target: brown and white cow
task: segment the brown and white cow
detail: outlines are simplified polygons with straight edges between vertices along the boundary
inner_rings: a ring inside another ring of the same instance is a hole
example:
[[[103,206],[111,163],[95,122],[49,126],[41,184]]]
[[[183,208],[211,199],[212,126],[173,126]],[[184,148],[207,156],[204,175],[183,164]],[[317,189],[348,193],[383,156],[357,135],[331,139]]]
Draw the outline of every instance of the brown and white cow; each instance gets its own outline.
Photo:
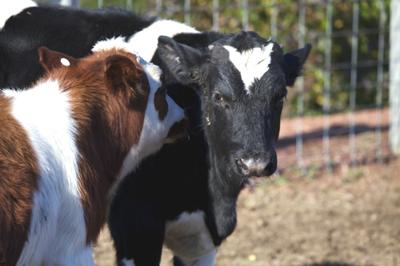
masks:
[[[139,60],[136,56],[121,49],[111,49],[97,52],[82,59],[77,59],[40,47],[39,56],[41,63],[48,72],[47,76],[31,88],[23,91],[5,90],[0,93],[0,265],[94,265],[90,246],[96,239],[105,220],[108,201],[117,183],[137,165],[142,158],[158,150],[183,120],[185,114],[160,88],[160,71],[156,66]]]

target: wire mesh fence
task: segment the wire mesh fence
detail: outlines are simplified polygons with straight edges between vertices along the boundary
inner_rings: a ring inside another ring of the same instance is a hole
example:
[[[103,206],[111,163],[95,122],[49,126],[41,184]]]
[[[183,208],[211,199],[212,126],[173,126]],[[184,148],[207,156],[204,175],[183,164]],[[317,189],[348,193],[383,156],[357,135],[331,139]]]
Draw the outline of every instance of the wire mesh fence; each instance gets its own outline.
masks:
[[[80,0],[82,1],[70,0],[70,4],[91,7],[118,6],[141,13],[180,20],[201,30],[213,30],[227,32],[242,30],[253,30],[265,37],[270,36],[288,50],[303,46],[307,43],[313,43],[313,50],[304,70],[304,76],[298,80],[294,89],[290,89],[287,106],[286,116],[295,117],[294,139],[295,143],[295,160],[298,167],[303,168],[310,164],[306,162],[309,156],[305,151],[304,144],[307,139],[304,118],[314,114],[322,115],[320,152],[313,156],[320,158],[327,171],[332,171],[339,158],[334,154],[338,151],[332,141],[333,130],[332,113],[346,113],[343,129],[348,138],[346,146],[347,162],[350,166],[355,166],[362,160],[364,143],[359,142],[358,137],[363,125],[358,120],[358,110],[367,108],[375,110],[368,117],[368,122],[372,122],[373,140],[368,140],[371,153],[376,161],[383,162],[388,154],[386,149],[388,124],[386,107],[389,100],[389,75],[388,71],[389,53],[387,47],[389,31],[390,0],[299,0],[295,1],[273,0],[236,0],[232,1],[222,0],[155,0],[151,1],[129,0]]]

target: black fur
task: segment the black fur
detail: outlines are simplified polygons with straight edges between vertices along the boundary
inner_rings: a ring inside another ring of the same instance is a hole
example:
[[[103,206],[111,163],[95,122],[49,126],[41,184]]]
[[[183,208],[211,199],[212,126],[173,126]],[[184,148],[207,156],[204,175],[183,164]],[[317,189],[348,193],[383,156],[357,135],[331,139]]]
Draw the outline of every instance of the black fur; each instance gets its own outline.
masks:
[[[77,9],[65,7],[47,6],[41,6],[26,8],[18,14],[9,18],[0,32],[0,88],[12,87],[13,88],[22,88],[29,87],[43,75],[43,70],[38,61],[37,49],[41,46],[45,46],[53,50],[59,51],[78,58],[89,54],[94,44],[100,40],[117,36],[130,36],[153,22],[155,18],[145,18],[124,10],[107,8],[91,10]]]

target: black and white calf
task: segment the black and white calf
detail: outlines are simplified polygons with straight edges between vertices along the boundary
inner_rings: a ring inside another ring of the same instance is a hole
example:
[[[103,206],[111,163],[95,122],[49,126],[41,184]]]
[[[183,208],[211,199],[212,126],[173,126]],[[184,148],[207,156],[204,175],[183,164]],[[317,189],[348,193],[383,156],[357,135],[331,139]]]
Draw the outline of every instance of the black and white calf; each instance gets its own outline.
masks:
[[[223,36],[214,33],[192,34],[181,34],[171,38],[161,37],[153,61],[164,69],[163,84],[182,84],[169,88],[168,92],[177,103],[185,109],[190,121],[190,138],[163,147],[158,153],[144,161],[130,178],[126,179],[116,194],[109,213],[109,226],[116,246],[118,263],[122,265],[159,265],[163,242],[175,255],[175,265],[211,265],[215,263],[216,249],[226,237],[232,233],[236,224],[236,204],[239,193],[252,176],[269,176],[276,170],[277,164],[275,146],[279,133],[281,111],[287,91],[286,87],[293,85],[310,51],[310,46],[284,54],[278,43],[264,39],[252,32],[242,32],[237,34]],[[188,89],[187,86],[193,87],[195,91]]]
[[[165,141],[174,137],[174,129],[184,123],[184,112],[166,95],[159,82],[160,69],[150,63],[146,63],[124,49],[113,49],[102,51],[79,59],[41,47],[39,51],[40,60],[48,74],[31,88],[24,90],[0,90],[0,265],[80,265],[85,266],[94,265],[91,248],[105,222],[108,203],[120,181],[145,157],[161,148]]]
[[[89,54],[93,46],[100,40],[120,36],[132,44],[132,51],[140,51],[144,53],[140,56],[149,62],[157,46],[157,37],[161,34],[168,36],[173,36],[177,33],[184,32],[197,32],[195,29],[178,22],[167,20],[160,20],[139,16],[127,11],[116,9],[97,9],[89,10],[50,6],[29,7],[9,18],[0,32],[0,88],[10,87],[15,88],[23,88],[28,87],[42,76],[45,71],[38,61],[37,49],[42,46],[80,58]],[[148,30],[137,33],[146,28]]]

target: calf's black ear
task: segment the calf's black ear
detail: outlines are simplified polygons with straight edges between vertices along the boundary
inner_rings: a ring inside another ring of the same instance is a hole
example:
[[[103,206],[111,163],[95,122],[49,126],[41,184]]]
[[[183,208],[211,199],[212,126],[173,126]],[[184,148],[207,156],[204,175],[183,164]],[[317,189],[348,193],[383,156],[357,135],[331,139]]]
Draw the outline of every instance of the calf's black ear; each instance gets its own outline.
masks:
[[[48,72],[55,68],[64,67],[68,67],[75,64],[77,60],[71,56],[64,54],[63,53],[51,50],[46,47],[43,46],[38,48],[38,51],[39,61],[43,68]]]
[[[287,53],[284,56],[284,69],[286,81],[286,85],[289,86],[293,86],[297,77],[300,75],[302,67],[308,56],[311,50],[312,45],[308,44],[307,43],[304,47]]]
[[[179,82],[186,85],[190,84],[194,84],[198,83],[200,78],[199,74],[197,70],[202,62],[202,55],[200,51],[187,45],[183,44],[177,42],[171,38],[164,36],[160,36],[158,40],[158,46],[157,53],[160,65],[164,72],[168,72]]]

